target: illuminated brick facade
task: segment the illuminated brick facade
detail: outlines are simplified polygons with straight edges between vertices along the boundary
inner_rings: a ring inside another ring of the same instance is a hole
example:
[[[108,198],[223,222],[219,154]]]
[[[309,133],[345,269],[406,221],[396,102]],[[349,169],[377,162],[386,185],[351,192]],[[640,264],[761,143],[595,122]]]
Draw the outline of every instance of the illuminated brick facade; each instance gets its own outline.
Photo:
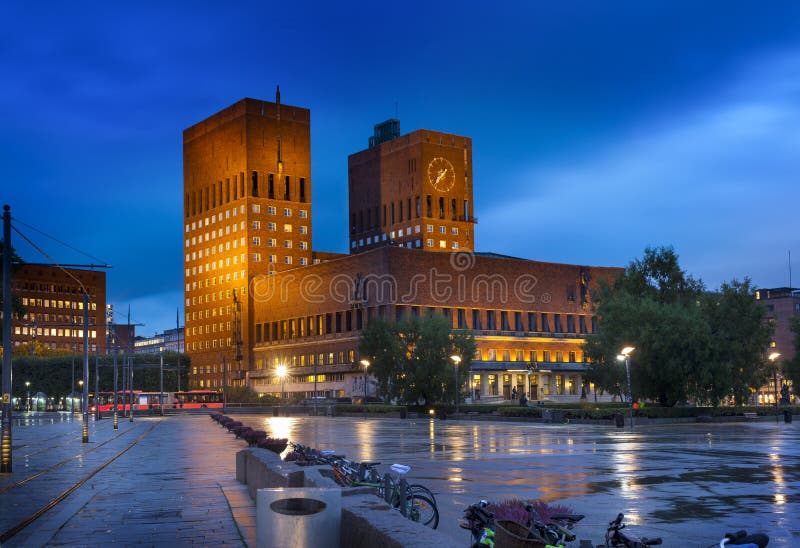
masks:
[[[246,371],[252,367],[252,302],[248,288],[249,281],[256,276],[312,263],[310,129],[310,110],[280,104],[280,93],[274,102],[244,99],[184,131],[184,228],[185,330],[186,349],[192,360],[192,376],[196,387],[220,388],[223,359],[229,365],[231,385],[243,385]]]
[[[350,252],[355,253],[389,244],[431,251],[449,252],[474,250],[474,226],[477,220],[473,215],[472,176],[472,143],[470,138],[426,130],[420,130],[380,142],[375,138],[370,142],[375,146],[349,156]],[[376,128],[376,138],[379,134],[380,124]]]
[[[281,384],[274,371],[279,364],[287,365],[286,393],[301,392],[306,398],[313,394],[313,378],[318,375],[317,392],[332,397],[363,395],[363,368],[359,367],[358,345],[360,332],[375,316],[391,319],[435,313],[449,318],[454,329],[472,331],[480,348],[472,367],[472,385],[485,399],[506,397],[523,390],[540,399],[577,399],[582,394],[583,348],[584,336],[596,330],[591,311],[591,290],[599,282],[621,272],[617,269],[545,263],[489,254],[455,253],[430,253],[387,245],[377,249],[306,268],[257,279],[251,289],[255,300],[255,369],[249,373],[250,383],[258,392],[280,393]]]
[[[35,344],[49,349],[81,353],[83,348],[83,306],[84,291],[89,294],[89,348],[93,353],[99,344],[101,353],[105,350],[106,272],[30,264],[21,266],[12,274],[12,292],[21,299],[25,314],[20,322],[14,321],[12,331],[12,345],[17,346]]]
[[[581,382],[585,366],[582,346],[586,334],[596,329],[591,313],[591,290],[598,281],[618,274],[620,269],[554,264],[473,252],[476,220],[473,212],[472,139],[424,129],[400,136],[398,120],[377,125],[369,148],[349,157],[349,217],[350,255],[311,251],[309,110],[246,99],[184,131],[186,350],[192,357],[191,387],[221,388],[223,355],[229,368],[229,384],[250,387],[261,393],[340,397],[364,394],[364,372],[357,351],[360,333],[374,317],[399,318],[436,312],[449,318],[454,328],[474,333],[479,349],[470,371],[472,390],[490,401],[527,391],[532,399],[576,399],[589,390]],[[289,368],[285,380],[276,376],[278,364]]]

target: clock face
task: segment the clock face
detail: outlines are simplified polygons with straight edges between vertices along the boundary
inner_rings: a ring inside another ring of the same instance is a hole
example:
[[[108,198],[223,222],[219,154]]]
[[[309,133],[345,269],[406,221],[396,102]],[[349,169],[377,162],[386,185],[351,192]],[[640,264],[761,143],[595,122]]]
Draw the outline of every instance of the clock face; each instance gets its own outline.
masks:
[[[427,173],[429,182],[438,192],[447,192],[453,187],[455,180],[455,172],[452,164],[446,158],[440,157],[436,157],[429,163]]]

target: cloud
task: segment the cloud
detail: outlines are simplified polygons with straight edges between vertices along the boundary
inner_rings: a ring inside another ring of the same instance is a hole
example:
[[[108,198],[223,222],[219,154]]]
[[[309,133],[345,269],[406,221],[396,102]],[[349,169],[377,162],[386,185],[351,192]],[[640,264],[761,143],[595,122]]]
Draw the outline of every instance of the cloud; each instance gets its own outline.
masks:
[[[723,281],[750,276],[763,285],[785,284],[786,250],[799,245],[800,225],[794,204],[800,171],[800,85],[798,63],[783,55],[746,68],[737,79],[692,110],[676,105],[662,118],[643,122],[622,138],[599,144],[595,152],[558,166],[533,166],[520,177],[538,192],[521,196],[511,205],[498,206],[483,215],[477,241],[501,242],[501,251],[543,260],[624,265],[641,254],[646,245],[673,245],[683,259],[683,266],[714,287]],[[508,219],[526,219],[521,228],[528,237],[512,241],[508,239]]]

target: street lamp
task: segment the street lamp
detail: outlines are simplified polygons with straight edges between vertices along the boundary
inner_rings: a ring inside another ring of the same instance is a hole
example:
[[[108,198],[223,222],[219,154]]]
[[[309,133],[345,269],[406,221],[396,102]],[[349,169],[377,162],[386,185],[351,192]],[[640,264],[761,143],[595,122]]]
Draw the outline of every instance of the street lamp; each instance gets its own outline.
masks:
[[[364,402],[362,403],[366,404],[367,398],[367,371],[369,366],[371,365],[369,361],[365,359],[363,359],[359,361],[364,367]]]
[[[767,357],[772,363],[774,379],[774,393],[775,409],[776,423],[779,422],[778,413],[778,391],[777,372],[777,368],[775,365],[776,360],[780,357],[781,353],[773,352]]]
[[[618,358],[625,361],[628,390],[629,407],[630,415],[630,429],[632,430],[634,425],[633,412],[633,408],[632,391],[630,375],[630,355],[635,349],[634,347],[628,346],[622,349]]]
[[[26,388],[26,411],[30,411],[31,410],[30,401],[30,392],[29,388],[30,386],[30,382],[26,380],[25,384]]]
[[[460,388],[459,384],[458,367],[462,359],[459,355],[453,355],[449,357],[454,362],[455,378],[455,411],[457,415],[459,412],[459,394]]]
[[[83,391],[83,387],[84,383],[83,379],[79,379],[78,381],[79,387],[79,391],[82,395]],[[82,397],[81,400],[81,406],[79,406],[79,409],[82,413],[82,407],[85,403]]]
[[[285,398],[284,392],[285,382],[285,378],[287,374],[287,367],[284,365],[279,365],[276,369],[276,374],[281,380],[281,401]]]

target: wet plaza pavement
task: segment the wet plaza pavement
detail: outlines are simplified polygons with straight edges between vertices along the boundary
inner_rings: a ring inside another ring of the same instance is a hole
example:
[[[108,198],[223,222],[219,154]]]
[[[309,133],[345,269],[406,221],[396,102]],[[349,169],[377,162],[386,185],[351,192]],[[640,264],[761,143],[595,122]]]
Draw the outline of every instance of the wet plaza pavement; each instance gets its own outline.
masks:
[[[643,536],[661,536],[665,546],[708,546],[728,532],[742,529],[769,534],[771,547],[800,546],[800,431],[797,425],[773,422],[699,423],[636,426],[633,432],[604,425],[550,424],[509,422],[479,422],[427,419],[272,418],[236,416],[246,424],[261,427],[269,433],[323,449],[333,449],[353,459],[412,465],[410,479],[428,486],[436,493],[441,516],[439,529],[468,544],[468,534],[456,525],[464,507],[483,498],[494,501],[512,498],[536,499],[563,504],[586,516],[576,528],[578,538],[601,542],[608,523],[621,511],[634,532]]]
[[[469,546],[468,533],[458,528],[457,520],[466,506],[481,499],[537,498],[566,505],[587,516],[576,528],[578,538],[601,542],[607,523],[621,511],[636,534],[663,537],[665,546],[707,547],[728,531],[743,529],[770,534],[770,547],[800,546],[800,426],[771,422],[637,425],[633,432],[608,425],[555,424],[421,419],[318,417],[272,417],[236,414],[236,419],[271,435],[348,455],[349,459],[411,464],[410,479],[428,486],[436,493],[441,516],[439,529]],[[150,545],[154,546],[253,545],[254,506],[234,477],[236,451],[246,446],[204,415],[121,420],[119,433],[112,430],[110,419],[91,424],[92,454],[80,441],[80,420],[38,421],[14,425],[15,474],[0,476],[0,523],[2,531],[63,490],[78,477],[125,450],[122,454],[13,539],[8,546]],[[78,453],[82,455],[50,473],[12,489],[9,485]]]

